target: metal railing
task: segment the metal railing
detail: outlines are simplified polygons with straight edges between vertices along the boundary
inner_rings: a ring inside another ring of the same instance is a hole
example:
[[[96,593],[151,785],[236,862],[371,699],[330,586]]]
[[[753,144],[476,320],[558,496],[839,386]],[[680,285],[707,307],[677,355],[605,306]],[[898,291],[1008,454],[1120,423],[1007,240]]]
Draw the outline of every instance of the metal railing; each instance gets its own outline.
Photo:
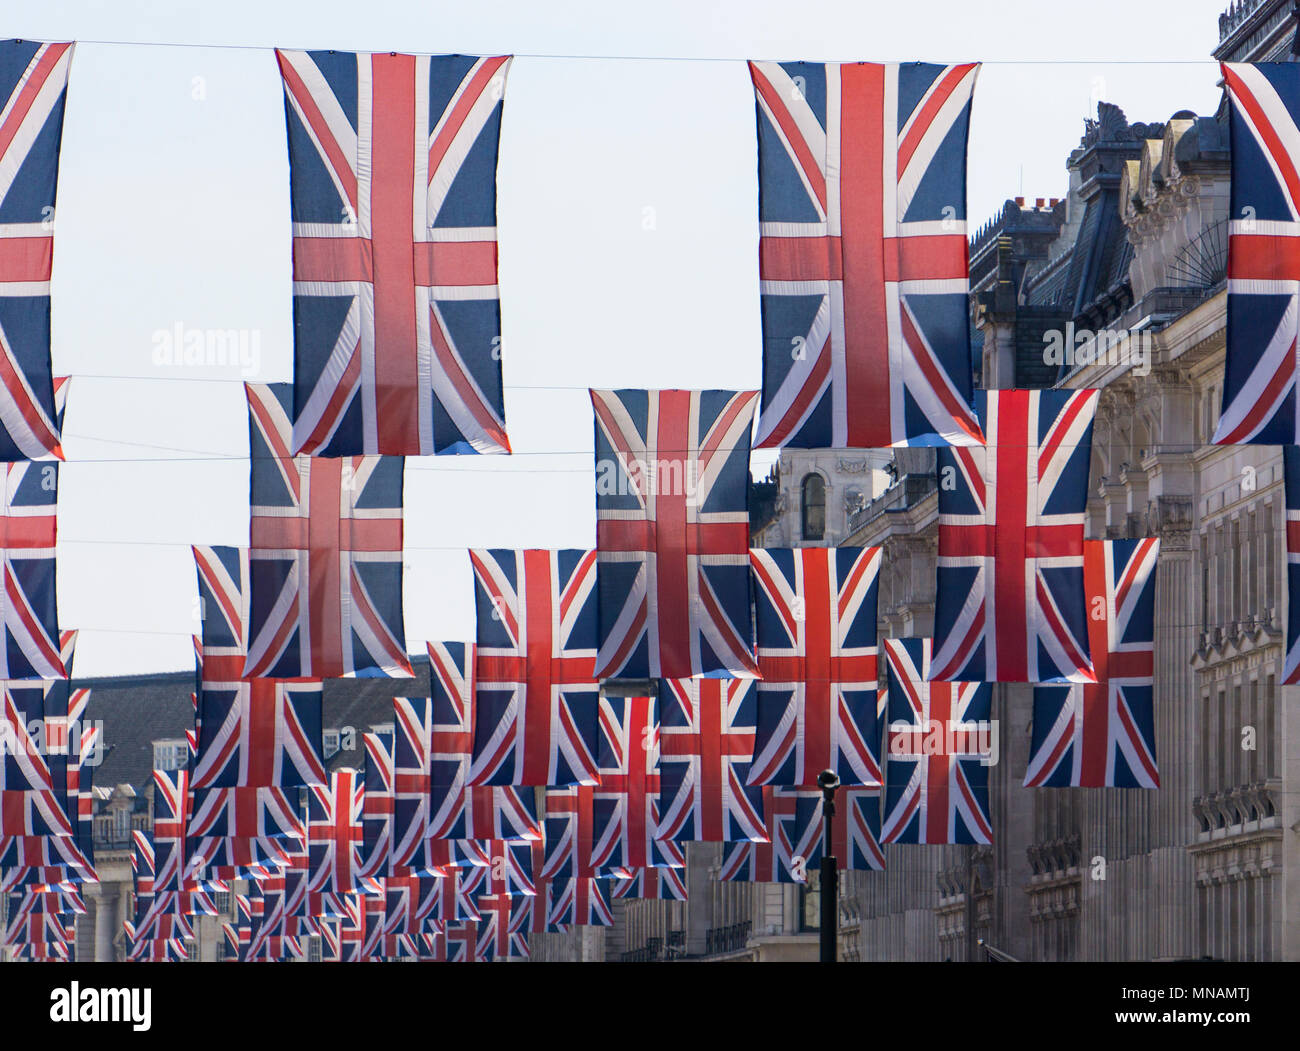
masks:
[[[749,920],[734,925],[709,929],[706,933],[706,955],[711,955],[738,951],[745,948],[750,936],[752,924]]]

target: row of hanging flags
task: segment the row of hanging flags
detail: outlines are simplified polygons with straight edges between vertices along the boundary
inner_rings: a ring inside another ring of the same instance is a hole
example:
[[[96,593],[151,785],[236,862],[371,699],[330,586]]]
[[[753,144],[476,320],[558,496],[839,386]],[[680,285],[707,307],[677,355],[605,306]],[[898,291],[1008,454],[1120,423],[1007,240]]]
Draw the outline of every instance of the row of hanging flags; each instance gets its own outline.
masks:
[[[326,959],[500,959],[526,955],[530,933],[611,922],[610,897],[684,899],[684,842],[725,842],[721,879],[800,882],[821,862],[821,770],[841,778],[832,844],[841,869],[880,870],[886,843],[991,843],[992,683],[1035,683],[1027,786],[1158,787],[1152,708],[1156,539],[1085,541],[1084,520],[1096,390],[974,390],[968,326],[964,159],[976,65],[750,63],[757,108],[763,391],[593,390],[597,532],[594,550],[475,550],[476,643],[430,643],[430,696],[394,698],[391,729],[365,734],[363,769],[328,769],[322,745],[322,682],[338,677],[412,677],[401,616],[404,456],[509,452],[501,378],[495,175],[508,58],[277,51],[285,98],[293,246],[294,382],[248,386],[251,475],[249,548],[195,547],[203,617],[188,764],[154,773],[152,831],[133,831],[135,895],[125,940],[133,960],[183,959],[196,915],[219,914],[216,896],[247,880],[224,933],[232,959],[301,957],[314,934]],[[3,943],[24,958],[67,959],[84,884],[95,881],[89,691],[70,687],[75,632],[59,632],[55,600],[55,513],[65,381],[50,368],[50,287],[55,193],[71,44],[0,43],[0,454],[3,458],[4,749],[0,793],[0,889],[11,898]],[[1300,66],[1229,64],[1234,208],[1229,257],[1227,380],[1217,442],[1296,444],[1299,278],[1287,240],[1300,236]],[[880,548],[749,549],[749,457],[752,433],[763,448],[938,446],[938,575],[934,638],[876,638]],[[1300,570],[1300,450],[1286,449],[1289,580]],[[1285,681],[1300,681],[1300,616],[1292,609]]]

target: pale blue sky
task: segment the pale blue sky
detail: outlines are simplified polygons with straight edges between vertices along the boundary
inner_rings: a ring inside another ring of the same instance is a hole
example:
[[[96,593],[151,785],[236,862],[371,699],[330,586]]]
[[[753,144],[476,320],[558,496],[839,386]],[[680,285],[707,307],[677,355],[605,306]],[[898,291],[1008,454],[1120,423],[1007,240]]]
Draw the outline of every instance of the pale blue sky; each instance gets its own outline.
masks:
[[[1132,119],[1160,122],[1182,107],[1212,113],[1219,97],[1211,51],[1223,0],[1148,5],[1107,0],[1064,10],[1028,0],[907,4],[678,0],[652,4],[500,1],[489,4],[184,2],[7,0],[0,36],[80,41],[72,67],[57,215],[54,284],[54,368],[75,376],[67,410],[60,504],[59,595],[62,625],[82,628],[78,675],[190,669],[196,602],[190,542],[247,543],[246,417],[239,369],[159,367],[153,360],[154,332],[174,327],[248,330],[260,343],[260,381],[288,380],[291,357],[288,184],[280,83],[271,46],[517,55],[507,87],[499,178],[500,275],[507,423],[516,456],[409,459],[406,485],[406,628],[413,653],[429,638],[472,638],[472,590],[465,546],[590,546],[594,541],[588,386],[747,388],[760,384],[754,110],[744,59],[985,61],[976,91],[969,161],[970,221],[980,224],[1009,196],[1062,196],[1066,189],[1065,159],[1100,97],[1120,104]],[[192,46],[147,47],[89,41],[165,42]]]

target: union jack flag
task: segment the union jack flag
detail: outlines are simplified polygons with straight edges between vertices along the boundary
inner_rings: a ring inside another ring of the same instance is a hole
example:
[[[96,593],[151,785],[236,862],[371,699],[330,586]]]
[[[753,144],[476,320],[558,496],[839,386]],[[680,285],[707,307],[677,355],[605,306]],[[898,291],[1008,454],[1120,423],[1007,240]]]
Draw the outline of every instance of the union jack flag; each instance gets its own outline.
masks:
[[[755,738],[755,692],[752,680],[697,679],[693,680],[661,680],[659,694],[660,716],[660,780],[658,837],[678,840],[767,842],[761,787],[747,785]]]
[[[430,801],[431,789],[430,766],[432,702],[425,698],[394,698],[393,797],[391,824],[391,873],[411,865],[430,831]]]
[[[832,851],[838,870],[879,871],[885,868],[884,854],[880,844],[881,824],[881,788],[843,788],[835,793],[832,820]],[[778,827],[781,855],[793,861],[792,869],[807,874],[816,872],[821,866],[824,831],[824,797],[820,791],[776,788],[775,793],[787,808]]]
[[[153,887],[156,894],[188,889],[184,879],[186,872],[185,848],[190,805],[189,772],[185,770],[154,770],[153,816],[152,837],[154,852],[154,874]]]
[[[989,726],[992,686],[988,683],[931,681],[931,639],[884,639],[888,690],[888,752],[881,838],[882,843],[992,843],[988,795]]]
[[[365,456],[331,459],[290,455],[288,442],[287,385],[248,385],[251,471],[250,571],[251,601],[244,677],[313,678],[411,676],[402,617],[403,457]]]
[[[593,834],[590,863],[599,870],[640,868],[647,866],[684,866],[685,860],[680,847],[670,839],[658,839],[660,778],[659,759],[659,727],[655,699],[650,697],[605,697],[600,700],[601,736],[599,758],[600,783],[592,789]]]
[[[429,642],[428,647],[431,670],[430,676],[431,696],[429,703],[431,725],[428,731],[428,768],[431,796],[429,806],[429,835],[445,837],[459,814],[468,784],[473,750],[474,712],[474,645],[462,642]]]
[[[838,448],[907,445],[975,445],[983,439],[970,406],[973,385],[969,342],[965,172],[967,132],[978,65],[751,63],[757,105],[760,190],[760,277],[764,354],[764,387],[758,439],[760,447]]]
[[[77,799],[69,796],[65,772],[67,763],[51,766],[44,739],[33,738],[33,728],[42,728],[46,709],[46,690],[42,684],[1,683],[3,712],[0,716],[0,838],[36,836],[76,837],[73,820],[78,814]]]
[[[58,892],[29,890],[14,900],[9,910],[9,921],[4,931],[3,945],[11,947],[34,950],[38,945],[66,944],[74,935],[70,916],[66,916],[63,902]],[[43,958],[44,953],[34,953],[34,958]]]
[[[1287,645],[1283,671],[1283,685],[1300,684],[1300,450],[1293,446],[1284,446],[1283,451],[1284,487],[1285,493],[1288,602]]]
[[[333,772],[330,783],[324,786],[310,786],[308,798],[308,817],[309,889],[313,891],[329,890],[339,894],[358,890],[363,860],[363,835],[364,785],[358,771],[345,768]]]
[[[452,868],[438,878],[437,897],[430,919],[444,923],[478,920],[479,916],[476,900],[487,866],[477,867]]]
[[[802,858],[797,860],[789,849],[789,836],[783,833],[783,823],[794,816],[799,796],[793,791],[782,791],[769,784],[761,789],[768,842],[739,841],[725,844],[718,879],[724,881],[771,883],[806,883]]]
[[[301,839],[304,832],[296,788],[258,787],[202,789],[193,791],[188,833],[192,840],[241,840],[250,852],[256,842],[279,839]],[[204,857],[208,864],[253,864],[260,860],[254,852],[250,861],[217,860],[217,844],[209,842],[188,847],[189,854]],[[270,848],[274,858],[285,846]]]
[[[389,872],[392,844],[394,799],[394,734],[390,731],[367,733],[363,735],[365,757],[362,775],[363,801],[362,819],[363,833],[359,874],[364,877],[382,878]]]
[[[54,884],[71,887],[78,884],[99,882],[99,877],[93,863],[93,850],[88,851],[80,836],[76,838],[60,835],[25,835],[0,838],[0,892],[37,884]]]
[[[483,883],[481,893],[485,895],[504,894],[508,895],[519,894],[532,895],[536,893],[536,883],[535,862],[543,860],[541,849],[533,850],[538,841],[523,841],[486,840],[484,844],[490,864],[481,870]]]
[[[546,920],[549,927],[589,926],[612,926],[613,919],[606,888],[608,880],[600,878],[575,878],[571,877],[552,885],[550,906]]]
[[[1159,788],[1154,731],[1154,615],[1159,539],[1086,541],[1084,561],[1085,588],[1089,611],[1088,630],[1097,683],[1035,687],[1031,749],[1024,784],[1031,787],[1048,786]]]
[[[278,51],[285,93],[291,180],[295,338],[293,451],[322,456],[510,452],[504,425],[497,276],[496,167],[500,123],[509,58]]]
[[[661,390],[592,390],[595,430],[599,637],[597,678],[687,678],[697,676],[755,677],[759,674],[754,655],[748,567],[748,510],[750,434],[756,392]]]
[[[599,684],[595,677],[595,552],[576,550],[479,550],[470,552],[476,584],[477,636],[475,667],[474,747],[470,781],[474,785],[539,785],[594,784],[597,778],[595,757]]]
[[[1221,413],[1212,441],[1217,444],[1293,445],[1300,442],[1300,398],[1296,395],[1297,339],[1300,331],[1300,267],[1296,263],[1300,220],[1300,71],[1285,63],[1223,63],[1221,69],[1231,104],[1229,118],[1231,146],[1230,218],[1228,244],[1226,360]]]
[[[71,822],[55,794],[46,790],[18,790],[0,789],[0,838],[33,836],[66,837],[72,842],[75,834]]]
[[[442,879],[437,877],[401,876],[390,876],[385,881],[385,894],[384,929],[386,934],[417,934],[421,932],[437,908]]]
[[[664,867],[646,867],[614,880],[612,894],[613,899],[641,899],[686,901],[688,897],[684,871],[680,869]],[[742,847],[756,847],[760,845],[746,843],[735,845]]]
[[[478,938],[475,957],[479,962],[490,962],[515,958],[528,958],[529,950],[526,934],[511,929],[511,896],[503,893],[481,896],[477,902],[482,917],[478,925]]]
[[[1093,420],[1097,399],[1096,390],[1002,390],[976,393],[976,408],[989,445],[977,448],[941,448],[938,452],[939,488],[939,530],[934,652],[930,675],[937,680],[984,682],[1095,682],[1089,655],[1083,582],[1083,540]]]
[[[3,690],[3,716],[0,720],[0,779],[0,790],[46,791],[57,794],[61,805],[66,803],[66,784],[62,778],[56,778],[46,746],[44,731],[47,691],[41,683],[5,682],[0,685]]]
[[[199,880],[225,880],[245,878],[255,866],[279,866],[287,864],[291,850],[301,842],[302,820],[297,814],[283,812],[283,797],[277,789],[227,789],[207,791],[215,800],[195,800],[190,826],[192,831],[201,817],[211,817],[215,808],[218,812],[211,826],[222,833],[230,828],[243,828],[252,823],[253,831],[242,836],[213,835],[194,838],[187,842],[188,878]],[[265,803],[275,803],[274,810]]]
[[[0,556],[4,571],[3,614],[4,645],[0,650],[0,680],[54,679],[67,677],[60,650],[56,597],[56,562],[55,558],[58,463],[5,463],[5,500],[0,512]],[[0,328],[3,324],[3,297],[0,297]]]
[[[539,876],[549,881],[573,876],[592,877],[600,874],[591,862],[594,836],[594,788],[590,786],[570,786],[563,788],[550,788],[545,791],[544,806],[545,823],[544,834],[545,854]]]
[[[509,786],[467,789],[472,736],[471,678],[465,675],[465,645],[458,643],[430,643],[433,698],[395,698],[395,728],[391,871],[410,867],[432,876],[453,865],[488,863],[475,839],[541,836],[540,824],[533,812],[530,789],[519,790]],[[456,676],[456,682],[444,683],[447,675]],[[454,691],[464,688],[464,697]]]
[[[445,934],[445,930],[439,925],[426,930],[421,933],[420,959],[429,962],[447,962],[447,948]]]
[[[200,696],[200,725],[194,783],[195,789],[225,787],[290,787],[322,783],[326,779],[321,751],[321,686],[312,684],[284,683],[271,680],[245,681],[225,684],[209,683]]]
[[[322,752],[322,693],[319,683],[290,683],[269,679],[243,679],[242,674],[246,656],[245,637],[248,603],[248,551],[236,547],[193,547],[198,574],[203,633],[198,650],[199,690],[196,696],[196,751],[192,788],[295,786],[325,782]]]
[[[4,226],[0,240],[0,461],[62,458],[60,439],[62,420],[51,364],[50,280],[52,269],[55,200],[67,82],[74,44],[13,40],[0,42],[0,225]]]
[[[58,863],[67,866],[68,880],[78,881],[92,877],[94,806],[92,786],[93,769],[103,758],[102,727],[87,719],[91,691],[85,687],[73,688],[68,679],[43,680],[41,686],[44,696],[43,746],[40,750],[61,803],[75,830],[74,838],[56,837],[51,841],[51,855],[59,858]],[[77,635],[77,631],[62,631],[60,638],[60,656],[64,668],[71,676]],[[0,733],[6,732],[8,718],[0,720]]]
[[[256,904],[253,912],[252,933],[244,958],[248,960],[279,958],[282,947],[279,942],[284,933],[285,909],[285,881],[282,875],[274,874],[255,881],[250,888],[250,894]]]
[[[476,949],[478,941],[478,923],[475,919],[463,922],[447,923],[442,937],[443,947],[446,962],[459,962],[464,963],[477,961]]]
[[[485,866],[489,864],[483,841],[425,838],[408,867],[412,872],[430,875],[440,875],[458,868]]]
[[[514,895],[511,899],[511,909],[510,928],[512,932],[526,936],[535,933],[545,933],[557,931],[558,927],[548,924],[547,920],[552,902],[552,893],[549,881],[538,879],[536,883],[536,895]]]
[[[815,785],[818,774],[830,768],[844,785],[881,785],[878,751],[876,615],[880,548],[833,548],[751,550],[751,564],[756,586],[756,623],[759,663],[763,678],[757,687],[757,730],[750,784]]]

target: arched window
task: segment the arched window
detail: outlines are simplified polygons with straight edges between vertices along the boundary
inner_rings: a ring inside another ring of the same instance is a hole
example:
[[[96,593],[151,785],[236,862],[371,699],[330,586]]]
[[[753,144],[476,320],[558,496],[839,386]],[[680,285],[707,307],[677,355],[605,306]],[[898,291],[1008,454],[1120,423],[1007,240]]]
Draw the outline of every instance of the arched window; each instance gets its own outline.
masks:
[[[809,473],[802,481],[802,538],[807,541],[819,541],[823,539],[826,524],[825,485],[821,476],[815,473]]]

